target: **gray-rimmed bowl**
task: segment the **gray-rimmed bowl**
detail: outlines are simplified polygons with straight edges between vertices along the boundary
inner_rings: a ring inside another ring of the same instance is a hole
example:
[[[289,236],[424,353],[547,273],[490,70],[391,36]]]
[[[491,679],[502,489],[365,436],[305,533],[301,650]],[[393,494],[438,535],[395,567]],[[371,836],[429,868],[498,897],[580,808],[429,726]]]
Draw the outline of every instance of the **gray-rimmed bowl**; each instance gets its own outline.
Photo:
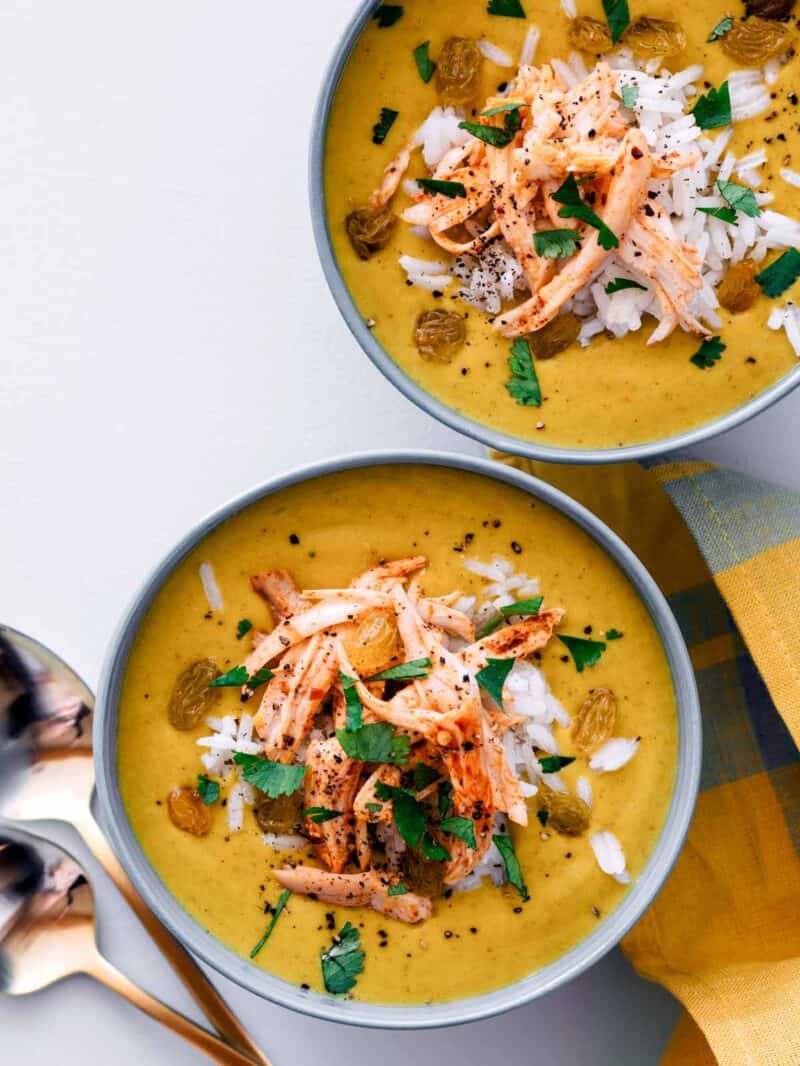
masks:
[[[335,301],[352,334],[379,371],[406,397],[433,417],[462,433],[498,450],[551,462],[595,464],[638,460],[689,447],[739,426],[776,402],[800,384],[800,366],[793,369],[764,391],[740,407],[713,420],[678,434],[656,440],[614,448],[574,448],[540,444],[531,440],[509,435],[464,415],[440,401],[416,382],[394,361],[367,326],[343,278],[333,249],[326,208],[324,165],[328,124],[332,105],[341,76],[356,42],[379,4],[377,0],[361,0],[336,49],[324,76],[312,124],[310,155],[310,208],[315,238],[324,273]]]
[[[502,464],[475,457],[408,450],[365,453],[327,460],[278,476],[236,498],[202,520],[151,572],[121,622],[104,664],[95,709],[94,746],[101,817],[117,855],[138,890],[163,923],[190,950],[226,976],[260,996],[309,1015],[345,1023],[388,1028],[428,1028],[477,1020],[528,1002],[574,978],[612,949],[650,905],[676,860],[690,823],[698,788],[701,759],[701,724],[694,675],[681,632],[660,590],[633,552],[600,520],[570,497],[541,481]],[[422,1006],[392,1006],[353,1002],[303,990],[261,970],[216,939],[182,908],[152,867],[133,832],[121,800],[116,769],[119,695],[129,653],[150,603],[176,566],[210,531],[257,500],[300,482],[342,470],[392,464],[417,464],[449,467],[480,474],[516,487],[565,514],[602,546],[621,568],[648,609],[665,648],[673,680],[679,721],[678,763],[673,794],[663,829],[641,875],[613,913],[588,937],[557,960],[520,981],[496,991],[460,1001]]]

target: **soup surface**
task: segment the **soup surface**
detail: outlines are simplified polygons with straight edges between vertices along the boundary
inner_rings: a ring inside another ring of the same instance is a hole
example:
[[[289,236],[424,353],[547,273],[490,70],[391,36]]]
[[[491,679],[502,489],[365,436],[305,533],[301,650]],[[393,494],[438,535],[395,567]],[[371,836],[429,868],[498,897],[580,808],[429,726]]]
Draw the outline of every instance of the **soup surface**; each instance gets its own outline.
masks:
[[[512,70],[485,59],[475,103],[467,117],[476,119],[484,102],[512,78],[528,26],[533,22],[541,32],[534,63],[541,64],[570,54],[569,21],[557,0],[522,0],[527,19],[489,16],[485,0],[407,0],[402,17],[388,28],[370,20],[351,54],[335,96],[327,137],[325,171],[326,208],[336,257],[352,297],[382,347],[410,378],[447,406],[488,427],[545,445],[609,448],[664,438],[712,420],[743,405],[796,367],[796,358],[785,334],[766,329],[770,312],[800,291],[795,283],[779,301],[760,294],[750,308],[736,313],[719,308],[720,323],[710,327],[727,347],[721,359],[704,370],[689,362],[701,339],[678,328],[664,341],[648,347],[646,341],[656,323],[646,318],[642,328],[617,338],[601,331],[586,348],[574,343],[552,358],[534,360],[543,400],[539,407],[519,404],[508,392],[510,341],[492,328],[494,316],[468,306],[455,295],[459,282],[439,287],[438,295],[407,281],[397,259],[402,255],[447,263],[450,257],[404,222],[397,222],[388,245],[365,261],[357,256],[344,228],[347,215],[365,204],[387,165],[440,101],[435,76],[425,84],[417,70],[412,52],[426,40],[434,62],[449,37],[485,38],[515,58]],[[729,149],[738,159],[763,148],[767,152],[759,189],[774,195],[770,208],[796,219],[800,216],[800,190],[779,176],[782,168],[800,169],[797,98],[798,60],[793,52],[769,88],[770,106],[758,117],[735,123]],[[699,91],[722,84],[737,65],[709,35],[725,15],[743,16],[740,1],[711,0],[703,5],[684,0],[630,0],[631,18],[648,15],[677,21],[686,32],[686,48],[663,62],[674,72],[702,63]],[[421,313],[438,307],[465,315],[466,342],[448,363],[424,359],[415,343],[415,325]],[[373,128],[382,107],[399,112],[382,145],[373,144]],[[579,0],[579,14],[605,21],[600,0]],[[389,206],[397,216],[412,203],[402,185]],[[430,174],[417,151],[407,174],[414,178]],[[721,132],[711,128],[705,135],[714,140]],[[582,54],[590,70],[595,57]]]
[[[597,663],[579,673],[564,644],[552,639],[537,663],[564,709],[573,718],[591,690],[611,688],[619,701],[615,735],[642,739],[633,759],[615,772],[591,772],[580,755],[558,774],[572,794],[580,777],[590,779],[593,795],[589,830],[567,837],[539,824],[537,797],[528,800],[529,825],[509,827],[530,897],[525,902],[509,883],[499,887],[486,878],[474,890],[450,892],[434,901],[432,918],[413,926],[364,909],[346,909],[293,894],[254,964],[294,984],[322,990],[320,955],[347,920],[358,929],[366,961],[351,995],[361,1000],[399,1004],[437,1002],[476,995],[509,984],[553,960],[591,933],[618,906],[628,887],[600,870],[588,837],[598,831],[611,830],[622,844],[632,879],[640,875],[663,824],[675,774],[677,729],[672,682],[662,646],[647,611],[622,573],[598,545],[563,515],[516,489],[484,477],[440,468],[408,465],[365,468],[336,474],[289,488],[255,503],[217,528],[172,572],[153,602],[131,651],[123,686],[119,719],[118,768],[123,801],[139,842],[165,884],[198,923],[237,952],[247,957],[262,935],[281,891],[272,871],[300,857],[266,847],[252,810],[247,807],[241,830],[231,831],[226,813],[231,784],[222,780],[220,798],[208,807],[211,831],[201,838],[180,830],[169,820],[167,798],[175,788],[195,786],[202,768],[197,740],[210,732],[204,721],[189,731],[177,731],[168,720],[168,706],[177,675],[190,663],[210,656],[223,672],[242,662],[250,649],[251,634],[237,639],[240,620],[249,619],[256,630],[270,630],[269,610],[250,588],[248,578],[266,567],[286,567],[301,588],[343,587],[358,573],[382,560],[424,553],[430,565],[421,578],[426,596],[459,591],[482,598],[487,581],[465,568],[464,559],[486,562],[499,555],[539,581],[546,606],[566,608],[560,632],[604,641],[605,649]],[[210,611],[198,573],[203,562],[210,563],[223,598],[223,609]],[[242,715],[239,689],[223,688],[215,715]],[[576,751],[570,728],[554,728],[561,753]]]

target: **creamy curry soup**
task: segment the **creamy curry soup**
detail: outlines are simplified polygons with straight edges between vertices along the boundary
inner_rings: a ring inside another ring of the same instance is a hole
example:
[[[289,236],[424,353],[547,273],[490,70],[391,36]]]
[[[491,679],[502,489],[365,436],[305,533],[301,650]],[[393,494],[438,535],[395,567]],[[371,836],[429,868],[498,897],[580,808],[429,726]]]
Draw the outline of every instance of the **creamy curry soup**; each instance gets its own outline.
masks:
[[[212,531],[166,580],[141,626],[127,665],[119,715],[118,770],[125,808],[146,855],[172,893],[205,929],[258,966],[296,985],[379,1003],[422,1003],[471,996],[509,984],[552,961],[600,926],[642,871],[663,824],[675,775],[677,725],[671,676],[657,632],[632,586],[600,547],[563,515],[519,490],[477,475],[435,467],[382,466],[339,473],[291,487],[253,504]]]
[[[609,24],[599,0],[581,0],[573,20],[556,0],[500,0],[497,9],[519,17],[488,13],[485,0],[406,0],[400,16],[384,7],[363,31],[345,67],[331,110],[325,157],[326,210],[335,253],[350,294],[380,344],[411,378],[445,405],[488,427],[545,444],[606,448],[664,438],[735,410],[792,370],[800,353],[800,314],[791,303],[800,269],[800,178],[794,0],[747,0],[748,19],[741,1],[633,0],[616,6]]]

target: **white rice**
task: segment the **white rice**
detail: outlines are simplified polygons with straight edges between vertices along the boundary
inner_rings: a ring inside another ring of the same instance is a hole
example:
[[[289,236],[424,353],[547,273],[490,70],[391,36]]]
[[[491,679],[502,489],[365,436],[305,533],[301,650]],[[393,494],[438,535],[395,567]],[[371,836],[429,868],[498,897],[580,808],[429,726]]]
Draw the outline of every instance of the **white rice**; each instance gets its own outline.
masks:
[[[593,792],[591,783],[587,777],[582,775],[578,779],[576,790],[577,795],[587,806],[591,808],[593,803]]]
[[[784,307],[775,307],[768,318],[767,324],[770,329],[775,331],[783,329],[797,357],[800,358],[800,309],[792,301],[788,301]]]
[[[800,188],[800,172],[784,167],[779,172],[782,179],[793,187]]]
[[[630,883],[631,878],[626,869],[626,859],[620,843],[616,836],[607,830],[591,834],[589,840],[598,864],[603,872],[615,878],[619,883],[626,884]]]
[[[504,884],[506,880],[503,858],[493,841],[490,847],[481,861],[466,877],[452,886],[453,892],[468,891],[479,887],[483,878],[489,876],[495,885],[500,886]],[[497,815],[495,819],[495,829],[504,833],[506,820],[505,816]]]
[[[577,11],[576,0],[561,0],[561,6],[564,13],[570,19],[577,17]]]
[[[443,290],[449,285],[452,280],[449,270],[448,264],[438,261],[429,261],[406,255],[401,255],[398,260],[399,264],[406,273],[407,281],[414,285],[424,288],[430,291]]]
[[[262,837],[262,843],[276,851],[298,851],[306,849],[310,846],[309,842],[304,836],[298,835],[285,835],[269,833],[265,833]]]
[[[484,39],[477,40],[477,45],[484,57],[497,66],[504,68],[509,68],[514,66],[514,60],[509,54],[495,44]]]
[[[435,168],[447,152],[453,147],[464,144],[470,139],[470,133],[459,128],[459,123],[463,121],[464,115],[452,107],[435,107],[415,134],[415,142],[422,146],[423,159],[431,171]]]
[[[199,568],[199,575],[207,602],[211,611],[218,611],[222,610],[223,604],[222,596],[218,585],[216,581],[214,571],[211,563],[207,562],[202,562]]]
[[[633,757],[638,749],[640,741],[639,739],[613,738],[605,742],[590,758],[589,765],[590,769],[596,772],[613,772],[626,765]]]
[[[536,25],[531,24],[527,32],[521,49],[519,61],[520,66],[531,65],[535,57],[540,37],[540,31]]]

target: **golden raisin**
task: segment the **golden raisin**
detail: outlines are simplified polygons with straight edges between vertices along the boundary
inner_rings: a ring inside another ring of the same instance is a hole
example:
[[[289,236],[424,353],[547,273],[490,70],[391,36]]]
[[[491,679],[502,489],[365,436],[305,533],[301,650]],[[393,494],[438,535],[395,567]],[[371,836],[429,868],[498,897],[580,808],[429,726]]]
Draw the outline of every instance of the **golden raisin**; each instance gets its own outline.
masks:
[[[466,341],[466,327],[464,318],[457,313],[439,308],[422,312],[417,319],[414,336],[417,349],[425,360],[448,363]]]
[[[589,754],[613,736],[616,721],[617,711],[617,698],[611,689],[597,688],[589,694],[577,713],[573,724],[572,737],[576,748],[583,754]]]
[[[722,307],[729,311],[736,313],[748,310],[753,304],[760,291],[758,284],[755,280],[755,276],[759,269],[758,265],[750,259],[743,259],[729,267],[717,289],[717,296]]]
[[[588,16],[579,16],[570,20],[569,31],[569,43],[574,48],[596,56],[612,51],[613,45],[611,34],[606,24]]]
[[[747,16],[758,16],[764,19],[785,20],[791,16],[795,5],[795,0],[745,0],[745,9]]]
[[[738,20],[727,34],[721,39],[720,44],[725,53],[736,62],[749,66],[757,66],[788,51],[794,39],[792,31],[785,25],[777,21],[755,16],[744,20]]]
[[[483,58],[482,54],[475,41],[468,38],[450,37],[445,41],[437,61],[436,74],[436,90],[442,101],[448,105],[459,106],[469,103],[475,99],[479,92]]]
[[[402,651],[394,612],[376,610],[365,617],[352,632],[343,638],[344,647],[352,667],[362,677],[368,677],[402,661]]]
[[[281,835],[292,834],[298,831],[301,820],[301,810],[303,795],[302,790],[298,790],[290,795],[281,795],[273,799],[261,793],[253,809],[254,815],[259,827],[263,832]]]
[[[577,340],[581,326],[580,318],[569,312],[562,312],[541,329],[529,336],[529,343],[532,351],[537,358],[542,359],[550,358],[567,349]]]
[[[397,221],[396,216],[386,207],[376,207],[370,205],[353,210],[345,218],[345,228],[351,243],[359,258],[367,260],[376,252],[383,249],[389,242]]]
[[[190,664],[178,675],[168,702],[167,712],[170,723],[176,730],[185,731],[193,729],[203,717],[209,713],[220,697],[219,688],[209,688],[210,683],[218,676],[219,672],[215,662],[210,659],[203,659]]]
[[[194,836],[204,836],[209,833],[212,823],[212,815],[211,808],[204,803],[198,791],[190,786],[173,789],[168,798],[168,813],[171,821],[177,828]]]
[[[585,832],[590,823],[590,809],[586,803],[578,797],[569,793],[557,792],[548,786],[541,780],[538,784],[538,799],[540,803],[540,808],[548,812],[547,827],[562,835],[573,836],[578,836]]]
[[[687,38],[685,31],[679,24],[671,21],[642,16],[634,21],[623,34],[622,42],[633,50],[636,55],[642,58],[651,58],[671,56],[683,51],[686,46]]]

